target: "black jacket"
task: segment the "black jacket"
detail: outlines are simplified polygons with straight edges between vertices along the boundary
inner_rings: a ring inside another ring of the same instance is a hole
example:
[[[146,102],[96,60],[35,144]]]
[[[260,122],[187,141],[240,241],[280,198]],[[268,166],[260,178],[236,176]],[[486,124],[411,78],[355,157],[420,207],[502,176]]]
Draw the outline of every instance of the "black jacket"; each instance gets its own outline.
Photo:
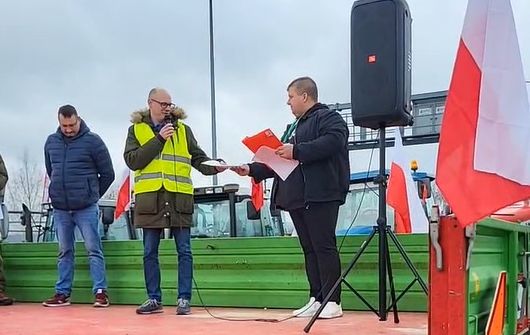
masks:
[[[46,170],[50,179],[49,194],[53,207],[62,210],[76,210],[83,209],[97,202],[108,189],[114,180],[115,176],[111,159],[108,149],[100,137],[96,134],[91,132],[85,122],[81,121],[79,133],[73,138],[65,137],[59,129],[48,137],[44,149]]]
[[[260,163],[250,163],[250,176],[255,178],[257,182],[267,178],[274,177],[272,203],[282,209],[289,210],[295,209],[313,202],[323,202],[338,201],[343,204],[349,188],[350,171],[348,150],[347,145],[349,133],[347,124],[337,112],[329,110],[327,106],[317,103],[304,114],[299,121],[294,135],[288,142],[294,144],[293,158],[300,162],[299,167],[283,182],[272,170]]]

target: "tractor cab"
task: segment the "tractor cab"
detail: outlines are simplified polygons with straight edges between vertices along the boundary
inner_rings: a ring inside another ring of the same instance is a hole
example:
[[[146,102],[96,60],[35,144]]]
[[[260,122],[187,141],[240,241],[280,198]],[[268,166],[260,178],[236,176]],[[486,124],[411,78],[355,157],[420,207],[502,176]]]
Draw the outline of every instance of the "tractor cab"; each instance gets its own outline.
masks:
[[[253,208],[249,192],[241,191],[238,184],[227,184],[222,186],[198,187],[194,189],[194,197],[195,203],[191,231],[192,238],[275,236],[284,235],[284,218],[281,213],[271,211],[266,200],[263,208],[259,212]],[[53,209],[50,203],[44,203],[40,212],[31,212],[25,205],[21,212],[11,212],[12,221],[10,225],[3,225],[2,234],[6,242],[52,242],[56,240]],[[134,227],[134,202],[128,211],[115,219],[115,200],[102,200],[98,202],[100,208],[99,229],[102,240],[136,240],[142,238],[142,230]],[[75,232],[76,240],[83,240],[80,233],[76,228]],[[169,231],[164,235],[169,238]],[[10,215],[6,215],[5,223]]]

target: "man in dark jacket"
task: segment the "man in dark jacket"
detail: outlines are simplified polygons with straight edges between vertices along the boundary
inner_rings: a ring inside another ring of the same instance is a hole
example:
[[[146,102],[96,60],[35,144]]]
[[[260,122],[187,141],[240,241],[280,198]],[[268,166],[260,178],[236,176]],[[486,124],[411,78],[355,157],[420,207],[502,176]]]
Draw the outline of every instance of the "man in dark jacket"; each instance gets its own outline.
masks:
[[[165,89],[153,88],[148,95],[148,107],[132,114],[132,125],[129,129],[124,152],[124,158],[128,167],[135,172],[134,192],[135,196],[134,219],[135,226],[143,228],[144,260],[144,274],[148,299],[135,310],[139,314],[149,314],[162,312],[162,296],[160,286],[161,277],[158,256],[158,249],[163,228],[169,228],[175,241],[178,254],[178,296],[176,313],[181,316],[191,313],[190,306],[193,270],[190,235],[190,230],[194,206],[193,199],[193,185],[191,179],[191,166],[207,176],[225,170],[200,164],[210,159],[199,146],[189,126],[181,122],[186,116],[183,110],[172,103],[171,97]]]
[[[76,109],[70,105],[66,105],[59,108],[58,114],[59,126],[56,132],[49,136],[44,147],[46,171],[50,179],[49,194],[54,212],[54,223],[59,245],[58,266],[59,278],[56,283],[54,296],[43,302],[44,306],[50,307],[65,306],[70,304],[70,297],[74,272],[74,246],[75,242],[74,229],[77,226],[83,238],[88,254],[90,272],[93,282],[93,292],[95,296],[94,307],[109,307],[105,269],[105,264],[99,230],[99,212],[98,201],[108,189],[115,178],[112,162],[107,147],[99,136],[91,131],[82,119],[78,115]]]
[[[257,183],[266,178],[274,177],[272,200],[273,205],[289,212],[299,237],[305,258],[306,271],[310,287],[309,303],[292,313],[299,317],[309,317],[313,315],[340,275],[340,261],[336,245],[335,235],[339,206],[344,203],[349,187],[349,159],[347,145],[349,132],[346,123],[338,113],[331,111],[324,105],[319,103],[316,83],[310,77],[300,77],[288,85],[288,103],[297,120],[288,127],[282,139],[285,144],[276,150],[276,154],[286,159],[298,160],[300,164],[283,182],[270,168],[260,163],[245,164],[235,169],[238,174],[252,176]],[[320,318],[333,318],[343,316],[340,304],[340,285],[320,314]]]
[[[3,210],[2,205],[4,200],[4,196],[6,184],[8,179],[8,173],[1,155],[0,154],[0,213],[1,215],[0,220],[3,220],[3,212],[1,212]],[[3,260],[0,254],[0,306],[4,306],[13,304],[13,299],[9,297],[5,294],[5,277],[3,269]]]

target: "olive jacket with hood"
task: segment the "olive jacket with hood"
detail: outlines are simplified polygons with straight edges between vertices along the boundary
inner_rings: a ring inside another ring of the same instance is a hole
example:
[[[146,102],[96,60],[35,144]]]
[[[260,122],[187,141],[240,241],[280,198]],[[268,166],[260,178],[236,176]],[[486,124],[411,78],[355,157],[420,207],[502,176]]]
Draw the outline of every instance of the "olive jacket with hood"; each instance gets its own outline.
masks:
[[[155,192],[140,193],[135,196],[134,213],[134,223],[136,227],[147,228],[191,227],[194,204],[193,196],[189,194],[170,192],[162,188]],[[124,159],[127,166],[133,171],[143,169],[155,158],[160,155],[165,144],[165,140],[159,135],[151,119],[149,110],[147,108],[134,112],[131,116],[132,124],[129,128],[124,153]],[[200,164],[210,159],[199,146],[189,126],[179,122],[179,126],[185,126],[188,150],[191,156],[191,165],[204,175],[212,175],[217,173],[216,168]],[[134,125],[138,123],[146,123],[151,127],[156,136],[142,146],[138,141],[134,133]],[[187,117],[182,109],[177,107],[172,112],[175,119],[181,120]]]
[[[0,156],[0,203],[3,202],[4,197],[5,189],[8,179],[8,173],[1,155]]]

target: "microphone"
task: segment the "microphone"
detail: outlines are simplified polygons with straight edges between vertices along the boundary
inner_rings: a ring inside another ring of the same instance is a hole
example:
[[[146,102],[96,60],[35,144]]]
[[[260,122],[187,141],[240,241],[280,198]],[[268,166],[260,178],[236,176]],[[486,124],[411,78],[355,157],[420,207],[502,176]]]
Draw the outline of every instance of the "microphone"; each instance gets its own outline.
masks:
[[[169,124],[176,130],[176,129],[178,126],[177,119],[173,113],[169,112],[165,114],[164,119],[164,125]],[[172,136],[169,138],[172,143],[173,143],[173,138]]]
[[[172,124],[172,125],[175,129],[178,128],[178,121],[177,123],[178,117],[172,113],[173,111],[172,109],[171,111],[165,114],[164,120],[164,124]]]
[[[167,123],[173,124],[175,120],[174,119],[174,115],[173,117],[172,113],[166,113],[164,119],[164,124],[169,124]]]

